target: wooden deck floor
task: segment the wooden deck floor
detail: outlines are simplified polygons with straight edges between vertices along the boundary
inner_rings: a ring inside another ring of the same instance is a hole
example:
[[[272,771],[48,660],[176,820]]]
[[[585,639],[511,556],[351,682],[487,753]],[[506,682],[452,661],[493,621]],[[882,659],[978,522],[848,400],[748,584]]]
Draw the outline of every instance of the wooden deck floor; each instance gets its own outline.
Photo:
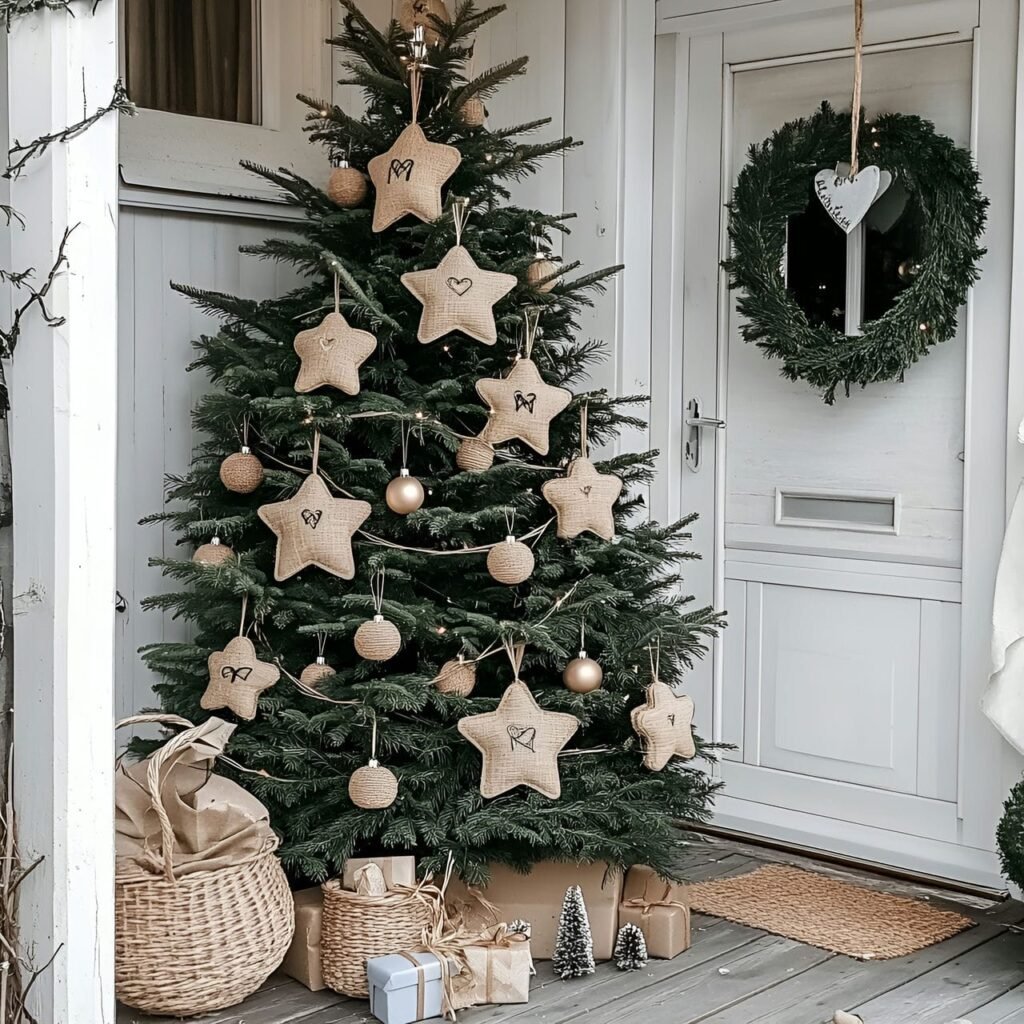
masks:
[[[946,1024],[965,1019],[974,1024],[1024,1024],[1024,932],[1010,927],[1024,921],[1024,906],[1012,900],[997,904],[820,864],[795,856],[719,840],[693,847],[686,859],[686,875],[694,880],[744,873],[762,862],[791,862],[884,890],[918,896],[960,910],[980,923],[942,943],[900,959],[864,963],[722,920],[694,915],[692,949],[670,961],[651,961],[645,970],[627,973],[601,963],[593,977],[563,982],[553,976],[549,962],[539,962],[530,1004],[481,1007],[459,1013],[462,1024],[493,1022],[520,1024],[614,1024],[637,1021],[655,1024],[826,1024],[836,1008],[859,1013],[867,1024]],[[203,1024],[352,1024],[373,1020],[365,1004],[326,992],[312,993],[286,977],[276,976],[241,1006],[199,1019]],[[121,1007],[117,1024],[156,1024],[158,1020]]]

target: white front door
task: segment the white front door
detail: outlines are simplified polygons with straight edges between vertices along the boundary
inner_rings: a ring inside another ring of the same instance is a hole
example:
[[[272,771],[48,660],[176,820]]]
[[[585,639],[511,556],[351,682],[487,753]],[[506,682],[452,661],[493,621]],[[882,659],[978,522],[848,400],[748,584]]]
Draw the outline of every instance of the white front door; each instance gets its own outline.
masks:
[[[788,0],[759,5],[757,21],[726,9],[719,31],[667,0],[663,7],[657,69],[656,202],[674,201],[677,217],[656,223],[656,322],[672,371],[655,396],[655,429],[675,436],[665,460],[673,486],[652,495],[658,515],[698,510],[695,543],[705,561],[687,576],[698,599],[726,608],[730,623],[722,642],[691,680],[703,731],[737,747],[723,756],[717,822],[727,827],[882,862],[987,882],[996,880],[992,844],[978,807],[964,824],[977,772],[963,765],[987,735],[968,696],[976,692],[975,661],[962,655],[962,640],[972,652],[988,607],[977,606],[964,637],[965,580],[969,559],[983,557],[991,544],[965,536],[965,464],[972,433],[1005,419],[1005,378],[975,362],[974,308],[964,312],[957,336],[909,370],[904,383],[873,385],[827,407],[809,386],[789,381],[738,333],[739,316],[717,264],[725,251],[723,206],[750,147],[787,121],[813,113],[823,99],[848,110],[852,78],[851,9],[827,5],[814,18]],[[960,145],[977,148],[981,88],[978,4],[959,0],[868,6],[863,102],[868,116],[889,110],[922,115]],[[725,420],[725,428],[687,426],[696,401],[704,421]],[[1010,10],[989,5],[993,28]],[[1001,512],[1004,495],[989,492]]]

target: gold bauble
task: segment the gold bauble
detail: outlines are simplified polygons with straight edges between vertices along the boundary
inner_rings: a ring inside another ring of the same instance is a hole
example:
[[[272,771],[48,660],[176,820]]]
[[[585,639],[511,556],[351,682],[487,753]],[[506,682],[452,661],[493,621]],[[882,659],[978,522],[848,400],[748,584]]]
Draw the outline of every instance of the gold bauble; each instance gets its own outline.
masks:
[[[526,544],[509,535],[504,541],[492,547],[487,556],[487,570],[496,581],[509,585],[515,585],[523,582],[531,575],[535,562],[532,550]]]
[[[252,493],[260,486],[264,477],[264,469],[257,456],[252,453],[248,447],[243,446],[239,452],[229,455],[221,464],[219,471],[220,478],[224,486],[232,492],[244,494]]]
[[[467,438],[460,443],[456,453],[456,465],[465,472],[479,472],[490,468],[494,461],[495,454],[494,449],[489,443],[478,438]]]
[[[466,661],[463,657],[447,661],[442,667],[433,682],[435,687],[440,693],[466,697],[473,691],[476,683],[476,661]]]
[[[412,33],[416,25],[424,25],[424,39],[428,45],[435,45],[439,42],[440,37],[434,26],[432,19],[427,15],[434,15],[444,22],[450,24],[450,16],[443,0],[402,0],[398,16],[398,20],[403,30],[407,33]]]
[[[233,558],[235,553],[230,546],[222,543],[218,537],[214,536],[209,542],[198,547],[193,556],[193,562],[204,565],[211,566],[219,565]]]
[[[359,206],[366,197],[368,190],[367,180],[363,173],[352,167],[345,161],[341,161],[331,172],[328,183],[327,192],[330,198],[337,204],[345,208],[353,208]]]
[[[354,646],[357,653],[365,659],[373,661],[385,661],[397,654],[401,646],[401,636],[396,625],[377,613],[372,620],[361,623],[354,636]]]
[[[322,656],[318,656],[313,664],[312,662],[304,668],[300,675],[300,682],[311,689],[316,689],[320,682],[335,673],[334,668],[327,664],[325,660]]]
[[[408,469],[403,468],[398,477],[392,479],[386,488],[385,499],[388,506],[393,512],[402,515],[406,515],[419,509],[422,505],[425,498],[424,488],[418,479],[410,475]]]
[[[398,791],[398,779],[391,770],[381,765],[375,760],[371,760],[368,764],[357,769],[349,779],[348,792],[350,799],[354,805],[362,809],[385,809],[395,802]]]
[[[543,293],[551,292],[558,279],[544,280],[557,272],[558,268],[556,264],[550,260],[542,253],[538,253],[534,261],[527,267],[526,276],[528,284]]]
[[[459,120],[468,127],[481,127],[485,124],[487,113],[483,101],[476,95],[466,100],[460,107],[458,111]]]
[[[581,650],[578,656],[568,663],[563,672],[563,683],[570,691],[582,694],[590,692],[600,687],[603,679],[603,670],[598,662],[588,657],[586,651]]]

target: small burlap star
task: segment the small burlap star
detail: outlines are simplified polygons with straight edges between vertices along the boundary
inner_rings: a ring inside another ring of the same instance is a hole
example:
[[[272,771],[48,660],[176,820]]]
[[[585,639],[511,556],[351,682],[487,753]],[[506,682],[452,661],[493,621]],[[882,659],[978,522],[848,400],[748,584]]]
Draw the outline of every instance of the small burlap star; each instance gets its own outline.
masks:
[[[357,395],[360,389],[358,369],[377,346],[376,338],[369,332],[352,328],[340,312],[333,312],[328,314],[318,326],[301,332],[295,337],[294,348],[302,363],[294,387],[296,392],[307,393],[325,385],[333,387],[349,395]]]
[[[518,360],[505,378],[485,378],[477,382],[476,389],[481,399],[490,405],[491,414],[479,438],[494,444],[514,439],[521,440],[543,456],[549,451],[549,427],[551,420],[566,408],[572,399],[572,393],[566,389],[545,384],[533,360],[527,358]]]
[[[555,508],[557,519],[557,537],[573,538],[586,530],[609,542],[615,534],[613,507],[621,492],[623,484],[621,479],[611,474],[600,474],[588,458],[580,457],[572,461],[564,478],[555,478],[544,483],[541,489],[545,499]]]
[[[235,636],[223,650],[212,653],[208,658],[209,682],[200,702],[202,708],[208,710],[227,708],[240,717],[249,720],[255,719],[260,694],[277,683],[281,673],[276,665],[258,660],[253,642],[244,636]]]
[[[442,212],[441,188],[460,164],[461,154],[456,147],[429,142],[418,124],[413,122],[401,134],[389,150],[368,161],[368,172],[376,190],[372,231],[383,231],[407,214],[411,214],[428,223],[438,219]]]
[[[371,514],[371,505],[365,501],[334,498],[322,478],[315,471],[306,479],[293,497],[287,500],[263,505],[258,510],[259,517],[278,537],[275,567],[275,580],[282,581],[309,566],[315,566],[344,579],[352,579],[355,573],[351,542],[354,533]]]
[[[645,704],[633,709],[631,719],[634,730],[644,741],[644,766],[653,771],[661,771],[674,755],[688,759],[695,756],[696,750],[691,730],[694,708],[692,698],[684,695],[676,696],[672,688],[656,679],[647,687]]]
[[[435,269],[407,273],[401,276],[402,283],[424,306],[417,334],[420,343],[429,343],[453,331],[459,331],[486,345],[495,345],[497,334],[492,307],[516,286],[517,278],[513,275],[480,269],[469,252],[459,244],[449,250]]]
[[[525,785],[552,799],[560,797],[561,788],[557,755],[577,730],[579,723],[574,715],[541,710],[526,684],[517,679],[507,687],[496,711],[462,718],[458,723],[458,730],[483,756],[480,792],[486,798],[495,797],[520,785]]]

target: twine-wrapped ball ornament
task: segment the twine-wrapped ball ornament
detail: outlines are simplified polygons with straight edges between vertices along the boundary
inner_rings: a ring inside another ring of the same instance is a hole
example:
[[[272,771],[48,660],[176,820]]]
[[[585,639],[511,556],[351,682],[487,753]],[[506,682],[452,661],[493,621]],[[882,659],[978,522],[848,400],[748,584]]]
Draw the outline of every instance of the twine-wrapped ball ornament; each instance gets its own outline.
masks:
[[[302,671],[299,678],[301,683],[311,689],[317,689],[318,685],[326,678],[336,673],[335,669],[327,663],[325,658],[321,655],[316,658],[314,662],[307,665]]]
[[[549,259],[543,251],[538,251],[533,262],[528,265],[526,272],[527,283],[538,291],[545,293],[550,292],[556,284],[557,279],[544,280],[557,272],[557,265]]]
[[[222,543],[219,537],[213,536],[210,541],[198,547],[194,553],[192,561],[198,564],[209,566],[217,566],[233,558],[235,553],[230,546]]]
[[[603,680],[603,669],[598,662],[588,657],[586,650],[580,650],[579,655],[568,663],[563,672],[563,682],[567,689],[575,693],[583,694],[591,692],[600,687]]]
[[[487,442],[477,437],[464,439],[460,444],[456,452],[456,465],[465,472],[481,472],[490,468],[493,464],[495,456],[494,448]]]
[[[443,665],[433,683],[438,692],[449,695],[468,697],[476,686],[476,661],[466,661],[461,655],[456,659],[449,660]]]
[[[483,102],[477,95],[468,99],[459,107],[458,114],[459,119],[465,126],[473,128],[481,127],[485,124],[487,113]]]
[[[535,561],[532,549],[512,535],[508,535],[503,542],[495,545],[489,551],[486,562],[488,571],[495,580],[506,585],[516,585],[525,581],[533,572]]]
[[[368,764],[357,769],[349,779],[348,788],[349,797],[353,804],[361,809],[374,810],[384,809],[392,805],[397,797],[398,789],[398,779],[390,769],[380,765],[376,759],[371,759]]]
[[[367,181],[363,173],[349,164],[347,160],[342,159],[332,170],[328,181],[327,192],[332,201],[344,208],[353,208],[358,206],[365,200],[368,190]]]
[[[256,455],[252,453],[248,446],[243,445],[239,451],[228,456],[221,464],[219,474],[222,483],[230,491],[242,494],[249,494],[256,490],[264,480],[264,468]]]
[[[386,488],[385,499],[388,506],[395,514],[406,515],[420,509],[425,499],[425,491],[420,481],[415,477],[411,476],[409,470],[403,467],[400,471],[399,476],[392,479]]]
[[[354,638],[354,646],[357,653],[366,660],[375,661],[385,661],[395,656],[401,647],[401,636],[397,627],[378,612],[372,619],[361,624],[356,631]]]

